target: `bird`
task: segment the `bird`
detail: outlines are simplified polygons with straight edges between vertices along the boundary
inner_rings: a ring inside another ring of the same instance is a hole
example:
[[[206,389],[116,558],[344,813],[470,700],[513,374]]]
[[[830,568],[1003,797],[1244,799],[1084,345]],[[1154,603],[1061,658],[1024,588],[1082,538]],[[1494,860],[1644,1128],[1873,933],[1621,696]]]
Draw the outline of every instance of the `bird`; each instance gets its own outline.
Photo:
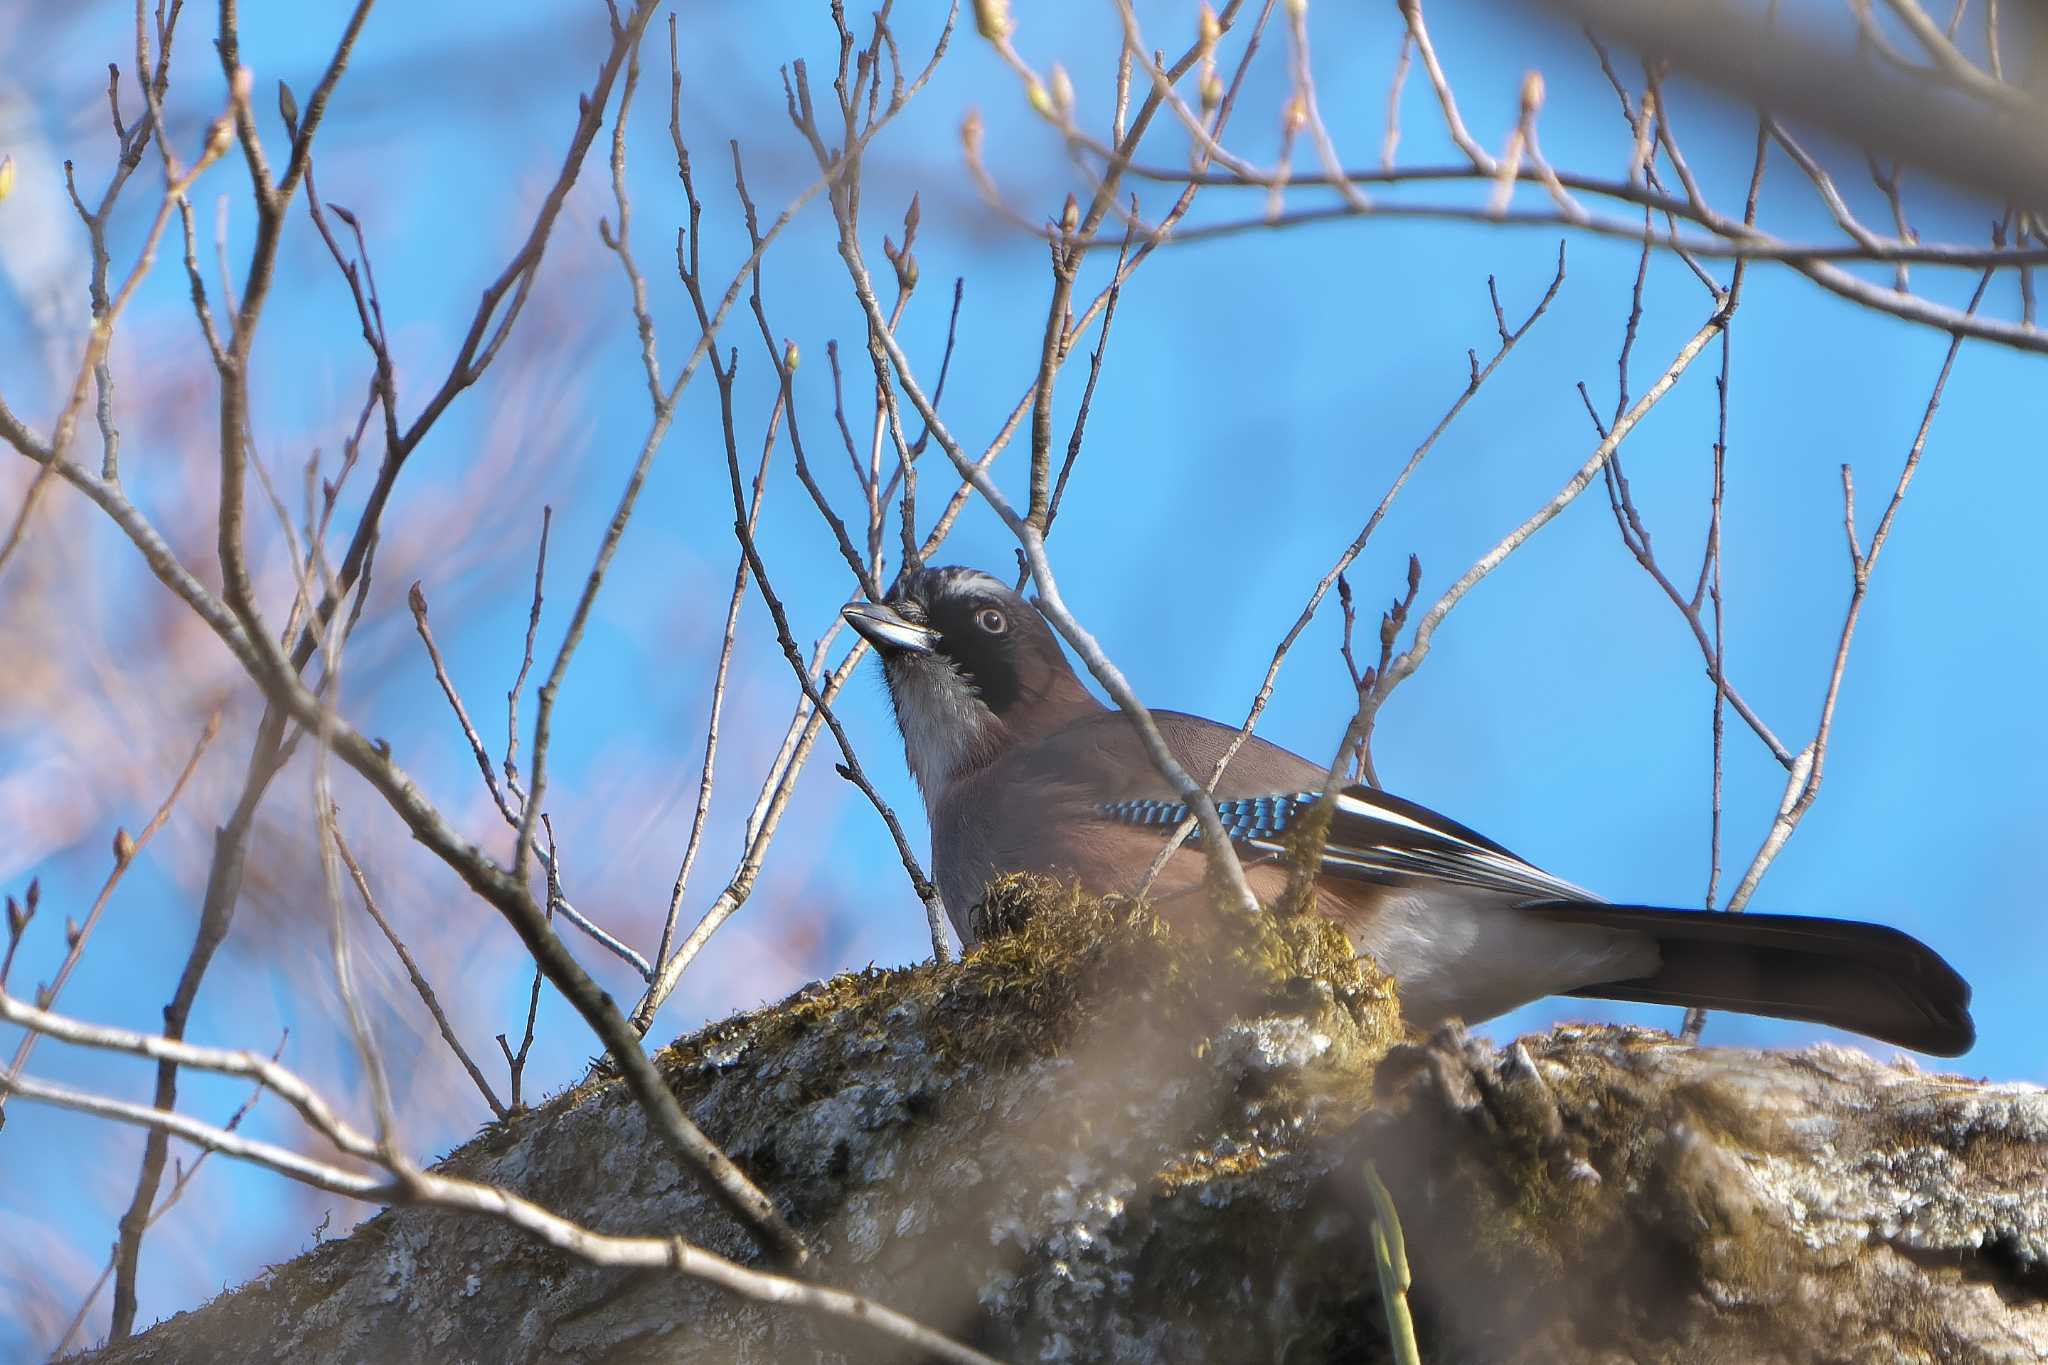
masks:
[[[1968,983],[1932,948],[1891,927],[1839,919],[1611,904],[1442,814],[1369,785],[1340,787],[1314,880],[1315,903],[1397,982],[1405,1019],[1423,1030],[1453,1018],[1476,1023],[1553,994],[1709,1008],[1828,1024],[1934,1056],[1959,1056],[1975,1042]],[[876,649],[908,764],[930,819],[934,884],[964,947],[976,946],[972,909],[999,875],[1032,872],[1074,882],[1092,894],[1135,893],[1187,809],[1150,758],[1130,717],[1098,700],[1076,673],[1047,619],[1015,589],[971,567],[920,567],[901,574],[884,601],[848,604],[842,619]],[[1270,905],[1288,882],[1287,839],[1311,814],[1327,783],[1327,768],[1253,735],[1219,778],[1211,794],[1255,894]],[[1207,776],[1238,730],[1188,713],[1152,710],[1160,738],[1185,772]],[[1200,890],[1206,869],[1198,837],[1171,856],[1148,893],[1161,902]]]

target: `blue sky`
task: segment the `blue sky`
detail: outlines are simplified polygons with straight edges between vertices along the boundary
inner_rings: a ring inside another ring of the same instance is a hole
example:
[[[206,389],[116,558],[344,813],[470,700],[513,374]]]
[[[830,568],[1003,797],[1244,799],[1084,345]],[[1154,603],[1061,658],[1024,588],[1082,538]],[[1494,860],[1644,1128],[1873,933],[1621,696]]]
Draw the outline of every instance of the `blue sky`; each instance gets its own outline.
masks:
[[[1305,595],[1466,380],[1465,348],[1492,351],[1489,274],[1513,320],[1540,298],[1557,261],[1555,231],[1394,219],[1244,235],[1158,254],[1125,291],[1053,553],[1065,596],[1151,704],[1237,720]],[[2038,359],[1966,344],[1863,614],[1820,800],[1765,880],[1754,907],[1879,920],[1926,938],[1974,982],[1981,1043],[1957,1068],[2002,1079],[2048,1081],[2032,1010],[2047,941],[2032,870],[2048,803],[2038,679],[2048,661],[2035,561],[2048,476],[2037,447],[2048,405]],[[1375,755],[1389,788],[1455,815],[1557,873],[1620,900],[1697,904],[1707,877],[1710,691],[1688,630],[1624,550],[1597,486],[1468,597],[1382,715]],[[493,833],[471,764],[412,639],[404,586],[422,578],[454,676],[498,752],[542,501],[557,512],[540,649],[550,659],[648,420],[623,278],[596,238],[609,186],[590,162],[507,360],[453,408],[408,470],[344,700],[479,837]],[[322,132],[320,193],[355,210],[369,236],[409,416],[433,385],[551,173],[605,38],[597,5],[441,6],[376,12]],[[1733,332],[1724,564],[1730,677],[1793,748],[1811,738],[1849,589],[1839,466],[1854,465],[1864,535],[1877,522],[1939,368],[1947,337],[1857,310],[1782,269],[1755,270]],[[562,696],[550,800],[578,904],[650,947],[694,804],[707,672],[735,556],[709,375],[687,394]],[[903,336],[930,378],[955,276],[967,281],[946,413],[965,444],[979,449],[1031,381],[1048,287],[1043,248],[987,214],[960,162],[958,123],[975,106],[1008,201],[1034,217],[1055,213],[1074,176],[993,55],[969,33],[871,158],[865,223],[870,258],[919,190],[921,287]],[[1625,244],[1573,237],[1558,301],[1435,449],[1350,574],[1365,608],[1393,595],[1414,552],[1428,602],[1584,462],[1595,441],[1574,384],[1609,412],[1636,253]],[[875,815],[832,772],[824,740],[760,889],[667,1006],[664,1036],[839,970],[926,954],[922,915]],[[132,61],[120,6],[6,20],[0,35],[68,58],[9,73],[2,106],[23,174],[0,216],[0,392],[33,423],[51,409],[29,258],[69,231],[53,158],[76,157],[84,185],[106,174],[103,60]],[[707,204],[704,252],[721,278],[744,254],[722,144],[741,137],[754,194],[771,214],[808,180],[809,156],[782,119],[779,62],[832,59],[823,7],[695,7],[682,20],[686,123]],[[84,1019],[151,1027],[190,940],[207,837],[248,749],[233,719],[157,858],[132,871],[63,1006]],[[257,442],[285,472],[346,435],[367,371],[352,312],[324,248],[297,209],[258,354]],[[1476,137],[1504,141],[1524,69],[1545,71],[1544,147],[1555,163],[1616,174],[1628,154],[1615,103],[1581,41],[1507,9],[1441,6],[1431,22]],[[354,1071],[316,982],[325,931],[303,874],[258,892],[200,1003],[194,1038],[268,1049],[292,1025],[286,1059],[347,1093]],[[56,1298],[95,1267],[127,1196],[138,1139],[17,1103],[9,1105],[0,1224],[48,1237]],[[149,1246],[143,1318],[179,1310],[310,1244],[328,1200],[217,1162]],[[798,409],[813,462],[845,510],[854,492],[833,434],[823,343],[837,337],[852,376],[865,366],[859,315],[815,204],[770,255],[765,292],[776,331],[803,346]],[[388,911],[454,955],[473,1051],[518,1022],[526,988],[510,935],[383,820]],[[1624,447],[1637,498],[1676,577],[1698,563],[1715,415],[1712,355],[1697,364]],[[191,440],[161,440],[140,372],[193,335],[174,249],[138,298],[123,347],[129,460],[140,498],[167,524],[191,511],[175,490],[206,473],[204,403]],[[708,904],[736,859],[739,822],[795,694],[756,598],[749,603],[711,832],[685,910]],[[685,351],[687,302],[665,267],[682,204],[667,146],[665,41],[655,33],[631,137],[636,233],[671,373]],[[1393,9],[1315,11],[1321,105],[1349,162],[1376,161],[1398,32]],[[782,450],[763,519],[763,551],[808,643],[850,589]],[[1333,601],[1292,653],[1261,734],[1320,758],[1349,718]],[[77,915],[101,879],[112,823],[139,826],[190,739],[180,731],[136,791],[76,839],[0,866],[9,892],[41,875],[46,907]],[[269,91],[281,76],[306,99],[344,9],[252,6],[243,42],[274,147]],[[1108,13],[1029,6],[1016,40],[1032,62],[1063,61],[1099,127],[1116,43]],[[1731,717],[1727,748],[1725,894],[1770,824],[1783,773]],[[1738,205],[1754,138],[1748,116],[1680,87],[1681,135],[1710,197]],[[1712,309],[1682,265],[1653,261],[1634,369],[1639,392]],[[923,850],[924,823],[871,665],[840,708],[870,771]],[[122,542],[73,508],[66,515],[100,570],[92,626],[109,634],[165,606]],[[448,1098],[408,1135],[422,1153],[453,1147],[487,1115],[438,1052],[393,1063]],[[188,14],[171,124],[190,147],[222,99],[204,12]],[[528,1093],[573,1081],[588,1040],[549,1000]],[[1550,1000],[1485,1026],[1499,1039],[1570,1017],[1676,1024],[1676,1012]],[[1825,210],[1780,156],[1766,181],[1766,210],[1789,236],[1824,232]],[[972,507],[940,559],[1007,571],[1013,551],[994,515]],[[143,1095],[145,1071],[43,1046],[38,1074]],[[741,420],[756,453],[771,389],[752,321],[741,317]],[[1404,162],[1450,159],[1418,72],[1404,98]],[[1801,1025],[1717,1015],[1706,1041],[1788,1047],[1829,1035]],[[1928,238],[1980,236],[1989,211],[1921,189],[1916,218]],[[1271,157],[1281,88],[1272,76],[1248,89],[1237,146]],[[47,753],[35,713],[0,711],[0,767]],[[169,705],[197,708],[221,662],[199,650],[193,674],[151,681]],[[25,949],[16,985],[47,977],[63,948],[51,919]],[[115,231],[116,260],[132,257],[152,184],[147,166]],[[192,1113],[221,1117],[242,1092],[203,1079],[186,1085]],[[1160,46],[1184,41],[1192,16],[1164,4],[1143,10]],[[631,995],[632,973],[577,944],[609,989]],[[344,787],[343,808],[380,838],[374,797]],[[241,173],[224,165],[202,185],[202,222]],[[1059,389],[1062,439],[1085,373],[1085,355]],[[1247,218],[1262,205],[1211,193],[1202,212]],[[0,1324],[0,1357],[32,1352],[40,1339]],[[1844,193],[1881,221],[1876,192],[1845,171]],[[394,1036],[417,1024],[401,985],[390,995]],[[933,31],[926,18],[901,26],[906,53],[922,53]],[[250,1129],[283,1140],[292,1126],[259,1108]],[[1177,165],[1184,144],[1163,134],[1150,162]],[[246,252],[248,213],[235,202],[230,249]],[[1021,442],[999,468],[1021,496]],[[186,542],[209,564],[210,528]]]

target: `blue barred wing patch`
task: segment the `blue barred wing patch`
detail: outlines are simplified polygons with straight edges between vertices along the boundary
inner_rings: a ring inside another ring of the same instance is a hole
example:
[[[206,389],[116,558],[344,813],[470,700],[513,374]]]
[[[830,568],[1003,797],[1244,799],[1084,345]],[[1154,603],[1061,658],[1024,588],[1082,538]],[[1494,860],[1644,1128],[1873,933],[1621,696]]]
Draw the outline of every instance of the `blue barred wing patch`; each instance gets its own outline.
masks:
[[[1323,875],[1397,886],[1450,883],[1482,890],[1538,897],[1595,901],[1599,898],[1547,873],[1465,827],[1413,803],[1355,785],[1339,793],[1321,863]],[[1311,812],[1321,793],[1297,790],[1218,801],[1218,814],[1231,840],[1273,854],[1285,853],[1284,836]],[[1188,816],[1185,804],[1161,800],[1131,800],[1099,806],[1102,817],[1120,824],[1170,831]]]
[[[1217,802],[1217,811],[1227,833],[1236,841],[1257,841],[1275,838],[1288,830],[1300,811],[1312,806],[1318,794],[1313,791],[1275,794]],[[1103,815],[1118,823],[1172,829],[1189,815],[1185,804],[1156,800],[1133,800],[1102,805]],[[1190,838],[1200,839],[1199,829]]]

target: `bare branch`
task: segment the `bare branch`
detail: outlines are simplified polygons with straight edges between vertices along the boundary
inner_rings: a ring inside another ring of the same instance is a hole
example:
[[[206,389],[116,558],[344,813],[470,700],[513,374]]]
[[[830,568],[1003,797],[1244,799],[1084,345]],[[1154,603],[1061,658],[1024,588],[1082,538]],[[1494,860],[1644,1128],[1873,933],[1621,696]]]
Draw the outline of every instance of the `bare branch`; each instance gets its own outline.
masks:
[[[368,1137],[345,1122],[297,1075],[259,1054],[193,1047],[153,1035],[89,1026],[26,1005],[0,991],[0,1019],[78,1045],[175,1060],[182,1066],[251,1078],[295,1108],[309,1125],[346,1154],[386,1167],[384,1179],[351,1171],[179,1114],[22,1077],[5,1081],[5,1090],[31,1100],[180,1137],[204,1149],[260,1166],[317,1189],[373,1202],[474,1213],[493,1217],[590,1264],[622,1268],[670,1269],[761,1302],[795,1307],[862,1324],[937,1358],[977,1365],[996,1365],[991,1359],[863,1296],[745,1267],[677,1238],[619,1237],[593,1232],[503,1188],[398,1164]]]
[[[53,1359],[63,1357],[77,1337],[100,1294],[115,1273],[116,1257],[111,1253],[102,1271],[83,1299],[63,1335],[50,1353]],[[173,1184],[150,1215],[148,1226],[153,1227],[177,1204],[212,1152],[203,1149],[190,1164],[180,1163]],[[234,1134],[266,1090],[259,1082],[220,1128],[223,1133]],[[274,1063],[280,1058],[291,1034],[286,1030],[281,1035],[277,1046],[269,1056]]]

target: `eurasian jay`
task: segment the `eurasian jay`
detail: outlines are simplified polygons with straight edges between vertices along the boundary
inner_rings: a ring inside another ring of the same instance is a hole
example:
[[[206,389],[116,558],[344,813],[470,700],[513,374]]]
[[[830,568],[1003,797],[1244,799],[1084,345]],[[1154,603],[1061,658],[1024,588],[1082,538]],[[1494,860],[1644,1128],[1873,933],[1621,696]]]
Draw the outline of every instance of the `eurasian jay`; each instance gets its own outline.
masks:
[[[1975,1041],[1968,984],[1932,949],[1891,927],[1834,919],[1610,905],[1448,818],[1380,790],[1356,784],[1341,789],[1315,879],[1316,903],[1397,981],[1405,1017],[1420,1028],[1454,1016],[1473,1023],[1554,994],[1713,1008],[1819,1022],[1940,1056],[1960,1055]],[[1046,620],[1020,595],[989,575],[963,568],[925,568],[903,576],[886,604],[848,606],[844,619],[878,651],[909,763],[929,813],[934,879],[956,930],[973,946],[970,912],[994,877],[1011,872],[1047,873],[1096,893],[1134,892],[1186,809],[1147,756],[1131,720],[1096,699],[1080,681]],[[1269,905],[1286,887],[1285,839],[1317,802],[1326,768],[1253,736],[1238,752],[1212,793],[1255,893]],[[1168,750],[1188,773],[1206,778],[1236,730],[1182,712],[1152,711]],[[1197,891],[1206,873],[1198,838],[1172,856],[1149,893],[1161,902]]]

